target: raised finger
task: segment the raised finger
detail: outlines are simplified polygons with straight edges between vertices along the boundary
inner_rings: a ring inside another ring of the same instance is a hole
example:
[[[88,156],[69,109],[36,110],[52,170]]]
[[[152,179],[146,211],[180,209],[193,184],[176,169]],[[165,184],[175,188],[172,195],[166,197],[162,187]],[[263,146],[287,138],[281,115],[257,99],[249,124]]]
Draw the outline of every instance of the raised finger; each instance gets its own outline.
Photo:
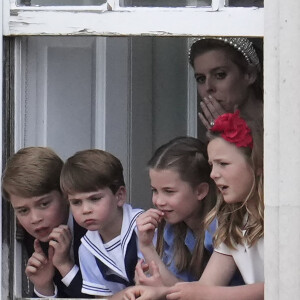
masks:
[[[37,253],[39,253],[43,254],[44,253],[40,244],[39,240],[37,239],[35,239],[34,242],[34,251]]]
[[[211,126],[207,120],[206,120],[205,116],[201,113],[199,111],[198,115],[200,120],[205,127],[206,129],[210,129],[211,127]]]
[[[225,111],[218,101],[212,96],[210,94],[208,97],[210,105],[214,108],[211,108],[211,112],[214,112],[212,113],[214,118],[216,119],[219,115],[221,115],[225,113]]]
[[[209,105],[209,99],[205,97],[204,96],[203,101],[200,102],[200,104],[202,111],[203,116],[204,116],[208,123],[210,123],[213,119],[214,121],[214,117],[211,111],[211,105]]]

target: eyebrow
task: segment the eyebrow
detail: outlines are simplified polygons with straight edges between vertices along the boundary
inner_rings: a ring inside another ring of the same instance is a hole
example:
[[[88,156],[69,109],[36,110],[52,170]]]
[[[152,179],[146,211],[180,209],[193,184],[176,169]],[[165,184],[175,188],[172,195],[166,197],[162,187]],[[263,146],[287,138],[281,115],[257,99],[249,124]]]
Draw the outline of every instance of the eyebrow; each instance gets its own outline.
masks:
[[[85,198],[84,199],[89,199],[89,200],[94,197],[100,195],[98,196],[102,196],[102,193],[98,191],[99,192],[96,192],[92,194]],[[83,199],[74,198],[72,198],[68,197],[68,200],[71,201],[77,200],[81,200]]]
[[[18,210],[23,209],[28,207],[25,206],[17,206],[12,208],[15,210]]]
[[[226,66],[221,65],[223,66],[219,66],[214,68],[210,70],[210,72],[214,72],[218,70],[219,69],[225,68],[224,69],[228,67],[229,66],[224,65]],[[204,75],[204,73],[195,72],[194,75],[194,76],[199,75]]]
[[[219,162],[225,160],[225,158],[215,158],[217,159],[209,160],[208,159],[208,163],[211,164],[214,162]]]

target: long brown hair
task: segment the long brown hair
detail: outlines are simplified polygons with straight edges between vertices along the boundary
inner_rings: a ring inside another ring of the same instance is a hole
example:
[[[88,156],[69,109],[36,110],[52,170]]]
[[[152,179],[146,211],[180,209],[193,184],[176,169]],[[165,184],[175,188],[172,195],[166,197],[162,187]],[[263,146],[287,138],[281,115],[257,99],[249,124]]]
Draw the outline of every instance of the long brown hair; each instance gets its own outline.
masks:
[[[196,237],[196,246],[191,255],[185,244],[185,237],[189,226],[182,222],[172,225],[174,230],[174,257],[175,264],[179,272],[187,270],[198,279],[203,272],[209,256],[204,246],[205,230],[206,225],[204,222],[206,214],[212,209],[215,204],[216,200],[215,186],[210,177],[210,167],[207,158],[206,145],[196,138],[188,137],[177,137],[156,150],[153,156],[148,163],[148,169],[163,170],[170,169],[178,173],[181,179],[190,184],[192,188],[196,188],[200,183],[205,182],[209,184],[209,190],[207,196],[201,202],[201,213],[199,216],[199,224],[198,231],[193,233]],[[164,249],[163,235],[165,224],[164,221],[159,225],[158,232],[157,252],[162,256]]]
[[[245,242],[250,246],[254,245],[264,234],[264,209],[263,186],[263,127],[262,120],[257,119],[255,120],[248,120],[247,124],[251,130],[253,141],[253,149],[240,147],[238,148],[244,156],[247,162],[250,166],[253,172],[253,183],[252,188],[248,195],[242,204],[241,203],[229,204],[224,201],[223,196],[219,193],[217,200],[217,204],[207,216],[207,223],[217,218],[218,222],[218,227],[215,233],[214,246],[216,247],[222,243],[224,243],[230,248],[235,249],[237,244],[244,244]],[[256,203],[255,210],[254,212],[248,209],[247,204],[248,199],[254,199]],[[207,137],[210,141],[217,137],[221,134],[209,132]],[[246,215],[250,216],[247,221],[244,219]],[[243,234],[243,230],[245,230],[245,234]]]

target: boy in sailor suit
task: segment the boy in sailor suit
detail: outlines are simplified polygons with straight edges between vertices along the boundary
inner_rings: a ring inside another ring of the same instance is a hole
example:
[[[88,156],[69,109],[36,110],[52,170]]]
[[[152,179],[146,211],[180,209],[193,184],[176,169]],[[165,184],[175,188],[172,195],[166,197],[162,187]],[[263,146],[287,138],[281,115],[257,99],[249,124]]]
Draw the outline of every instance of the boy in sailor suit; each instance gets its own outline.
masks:
[[[92,149],[77,152],[65,162],[61,175],[61,188],[69,200],[71,210],[77,223],[88,230],[81,240],[82,244],[79,249],[79,257],[83,280],[82,292],[99,297],[108,297],[134,284],[134,276],[136,263],[141,256],[137,247],[136,219],[143,211],[139,209],[133,209],[129,204],[125,204],[126,198],[126,190],[123,175],[123,168],[121,162],[114,156],[108,152],[96,149]]]

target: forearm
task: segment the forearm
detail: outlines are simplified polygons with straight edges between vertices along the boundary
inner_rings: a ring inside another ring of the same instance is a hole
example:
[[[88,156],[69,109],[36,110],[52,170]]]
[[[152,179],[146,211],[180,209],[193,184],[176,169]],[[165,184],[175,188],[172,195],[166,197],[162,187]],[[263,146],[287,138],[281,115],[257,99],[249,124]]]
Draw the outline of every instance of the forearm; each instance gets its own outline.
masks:
[[[214,286],[207,290],[207,298],[202,298],[202,297],[199,299],[220,300],[218,299],[227,300],[263,300],[264,298],[264,283],[256,283],[254,284],[231,287],[219,287]]]
[[[58,264],[55,266],[63,278],[73,269],[75,265],[74,261],[73,261],[71,259],[67,260],[65,263],[61,264]]]

